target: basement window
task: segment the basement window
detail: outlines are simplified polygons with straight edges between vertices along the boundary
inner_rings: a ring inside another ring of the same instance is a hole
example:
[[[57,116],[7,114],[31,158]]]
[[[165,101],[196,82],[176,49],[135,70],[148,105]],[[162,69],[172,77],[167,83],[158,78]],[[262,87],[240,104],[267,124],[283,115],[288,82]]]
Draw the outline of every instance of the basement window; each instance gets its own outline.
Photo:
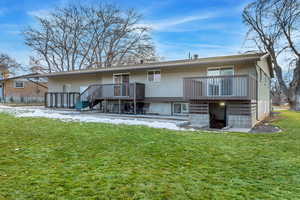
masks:
[[[173,106],[173,110],[174,114],[187,114],[188,112],[188,103],[174,103]]]
[[[22,81],[15,81],[14,84],[15,82],[14,87],[17,88],[24,88],[24,82]]]

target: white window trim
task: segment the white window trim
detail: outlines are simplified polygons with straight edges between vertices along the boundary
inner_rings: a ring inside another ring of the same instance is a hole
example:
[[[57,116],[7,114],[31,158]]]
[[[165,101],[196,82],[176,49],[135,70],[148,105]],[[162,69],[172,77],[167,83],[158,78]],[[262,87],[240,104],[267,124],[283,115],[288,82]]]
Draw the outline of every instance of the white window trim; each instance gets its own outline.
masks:
[[[147,70],[147,81],[151,83],[157,83],[161,82],[161,75],[162,77],[161,70],[159,69],[155,69],[157,70]],[[149,81],[149,72],[158,72],[159,70],[160,74],[160,80],[159,81],[155,81],[154,77],[153,80],[154,81]]]
[[[226,66],[211,67],[207,67],[207,70],[206,75],[208,76],[209,69],[210,70],[216,70],[216,69],[220,70],[225,68],[226,69],[230,69],[230,67],[233,71],[233,75],[228,75],[230,76],[234,76],[235,74],[235,65],[224,65]],[[207,94],[209,94],[209,85],[208,83],[206,90],[207,90]],[[225,75],[215,75],[218,76],[227,76]],[[212,96],[214,96],[213,94]],[[219,83],[220,85],[220,82]]]
[[[19,89],[21,89],[25,87],[24,84],[25,86],[25,82],[23,81],[14,81],[14,88]],[[18,82],[22,82],[23,87],[22,85],[22,87],[17,87],[16,84]]]
[[[212,67],[207,67],[206,75],[208,76],[208,71],[210,70],[217,69],[221,70],[220,69],[228,68],[232,68],[233,70],[233,75],[235,75],[235,66],[233,65],[229,65],[227,66]]]
[[[129,77],[129,82],[130,80],[130,73],[128,72],[124,73],[114,73],[112,77],[113,81],[112,81],[114,85],[115,83],[115,76],[122,75],[128,75]]]
[[[173,104],[173,108],[172,108],[174,116],[175,115],[185,115],[189,113],[189,104],[187,103],[180,102],[176,102],[174,103]],[[175,106],[176,104],[180,104],[181,105],[180,112],[181,113],[176,113],[175,110]],[[187,107],[187,108],[186,112],[183,112],[182,106],[184,103]]]

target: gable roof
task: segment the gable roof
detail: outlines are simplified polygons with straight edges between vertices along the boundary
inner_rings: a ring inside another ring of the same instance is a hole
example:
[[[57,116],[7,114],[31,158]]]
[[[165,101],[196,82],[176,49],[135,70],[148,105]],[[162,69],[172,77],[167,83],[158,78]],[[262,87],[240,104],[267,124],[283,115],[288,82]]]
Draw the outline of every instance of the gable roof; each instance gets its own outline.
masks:
[[[2,79],[2,81],[9,80],[17,79],[26,78],[30,78],[34,76],[38,76],[40,74],[36,73],[29,73],[31,74],[27,74],[18,76],[10,77]]]
[[[204,66],[211,65],[226,65],[243,63],[248,62],[256,62],[260,60],[264,57],[269,55],[266,53],[252,53],[250,54],[244,54],[225,56],[211,57],[195,59],[190,59],[170,61],[160,62],[147,63],[143,64],[127,65],[122,65],[110,67],[93,69],[81,70],[70,71],[64,72],[57,72],[42,74],[35,75],[31,77],[50,77],[61,76],[72,75],[89,74],[109,72],[135,71],[138,70],[146,70],[166,68],[185,67],[189,66],[194,67]],[[271,77],[273,77],[273,69],[271,63],[268,63],[271,73]]]
[[[0,82],[3,82],[9,80],[23,79],[36,78],[40,77],[40,74],[38,73],[28,73],[30,74],[26,74],[17,76],[11,77],[0,79]],[[48,82],[46,81],[39,81],[42,82]]]

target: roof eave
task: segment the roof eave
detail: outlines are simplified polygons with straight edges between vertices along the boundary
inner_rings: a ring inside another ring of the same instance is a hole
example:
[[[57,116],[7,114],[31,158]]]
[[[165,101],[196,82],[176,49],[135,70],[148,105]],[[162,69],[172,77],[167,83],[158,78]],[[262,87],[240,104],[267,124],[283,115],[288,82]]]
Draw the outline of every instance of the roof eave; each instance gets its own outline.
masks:
[[[109,68],[101,69],[90,71],[83,71],[63,72],[51,73],[45,74],[41,74],[33,76],[31,76],[32,78],[37,77],[50,77],[69,76],[73,75],[90,74],[103,73],[112,72],[133,71],[144,70],[148,70],[161,68],[190,67],[196,66],[215,65],[223,65],[238,64],[243,63],[254,62],[260,60],[260,57],[249,57],[251,58],[233,60],[223,61],[222,62],[216,61],[201,62],[183,63],[173,64],[167,65],[169,64],[163,65],[155,65],[155,64],[148,66],[139,66],[129,67],[127,66],[115,68]]]

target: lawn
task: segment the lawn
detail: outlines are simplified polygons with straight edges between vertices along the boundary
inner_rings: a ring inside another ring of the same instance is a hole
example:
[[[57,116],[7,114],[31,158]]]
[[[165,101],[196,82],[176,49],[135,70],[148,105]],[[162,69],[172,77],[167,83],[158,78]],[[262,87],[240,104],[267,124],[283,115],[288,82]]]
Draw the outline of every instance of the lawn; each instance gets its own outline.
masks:
[[[274,134],[247,134],[229,133],[221,134],[197,132],[184,132],[156,129],[140,126],[132,126],[89,123],[67,122],[42,118],[18,118],[5,114],[0,114],[0,199],[37,199],[41,200],[54,199],[173,199],[300,199],[300,113],[286,111],[281,113],[281,119],[274,123],[282,128],[285,132]]]

